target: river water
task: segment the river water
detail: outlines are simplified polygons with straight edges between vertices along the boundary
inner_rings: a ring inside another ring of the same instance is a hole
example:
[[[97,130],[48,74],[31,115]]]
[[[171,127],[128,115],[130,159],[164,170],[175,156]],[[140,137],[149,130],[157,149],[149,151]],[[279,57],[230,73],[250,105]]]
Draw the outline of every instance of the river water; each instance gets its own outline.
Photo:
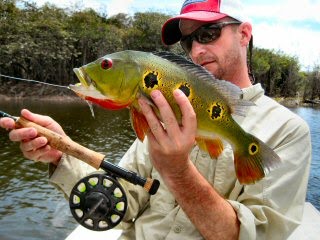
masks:
[[[47,182],[47,168],[46,164],[36,163],[24,159],[20,152],[18,144],[9,141],[6,130],[0,129],[0,239],[6,240],[35,239],[64,239],[77,225],[70,213],[68,204],[63,195]],[[20,109],[27,108],[38,113],[49,115],[59,122],[64,128],[66,132],[72,139],[89,148],[105,154],[109,160],[117,163],[133,141],[135,137],[130,124],[127,110],[115,111],[107,111],[94,106],[95,119],[92,116],[89,108],[84,102],[53,102],[40,100],[14,101],[9,102],[0,100],[0,109],[13,115],[19,115]],[[313,158],[307,196],[307,201],[309,201],[320,210],[320,120],[320,109],[306,108],[302,107],[291,109],[307,121],[311,129],[313,149]]]

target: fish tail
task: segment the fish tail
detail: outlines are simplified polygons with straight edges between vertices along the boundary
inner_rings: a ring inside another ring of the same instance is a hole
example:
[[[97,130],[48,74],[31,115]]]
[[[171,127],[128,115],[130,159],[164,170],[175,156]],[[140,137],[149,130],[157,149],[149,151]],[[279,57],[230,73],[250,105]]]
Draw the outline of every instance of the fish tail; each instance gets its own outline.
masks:
[[[250,134],[251,141],[247,144],[243,145],[238,145],[242,147],[235,150],[234,159],[235,168],[237,177],[241,184],[251,184],[265,177],[265,176],[271,169],[275,167],[280,163],[280,159],[278,155],[267,145],[260,140]]]

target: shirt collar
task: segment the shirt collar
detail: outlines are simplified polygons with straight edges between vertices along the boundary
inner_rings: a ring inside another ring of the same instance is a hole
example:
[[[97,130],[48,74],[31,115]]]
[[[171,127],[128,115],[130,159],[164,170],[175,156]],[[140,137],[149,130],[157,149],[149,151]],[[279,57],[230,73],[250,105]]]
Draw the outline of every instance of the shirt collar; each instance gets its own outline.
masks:
[[[264,90],[261,85],[260,83],[253,85],[249,87],[245,88],[242,89],[243,95],[243,99],[245,100],[249,100],[253,101],[254,99],[259,97],[263,95],[264,95]]]

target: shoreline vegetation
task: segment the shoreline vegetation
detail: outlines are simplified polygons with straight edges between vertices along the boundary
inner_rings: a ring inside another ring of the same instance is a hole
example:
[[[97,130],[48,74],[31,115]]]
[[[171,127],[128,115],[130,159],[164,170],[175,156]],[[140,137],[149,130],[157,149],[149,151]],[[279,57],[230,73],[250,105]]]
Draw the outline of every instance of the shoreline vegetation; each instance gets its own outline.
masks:
[[[15,80],[9,80],[0,77],[0,101],[10,102],[13,101],[24,101],[40,99],[47,102],[66,102],[71,103],[71,102],[87,104],[85,101],[75,94],[72,90],[67,87],[67,84],[63,84],[66,86],[57,87],[45,85],[39,83],[19,82]],[[320,107],[320,100],[313,100],[305,99],[303,94],[296,94],[296,97],[286,97],[276,96],[278,97],[271,96],[273,99],[282,105],[289,108],[302,107]]]
[[[7,0],[0,2],[1,15],[0,20],[0,94],[18,98],[35,96],[68,95],[74,94],[66,88],[57,88],[28,83],[20,84],[17,80],[33,79],[47,84],[62,85],[78,82],[72,69],[89,63],[107,54],[130,49],[147,52],[168,51],[186,57],[184,52],[180,45],[166,46],[161,42],[161,29],[164,22],[172,16],[166,13],[150,11],[146,12],[136,12],[132,15],[122,13],[112,16],[90,9],[81,10],[76,7],[65,9],[48,4],[38,8],[35,3],[30,3],[23,0]],[[252,69],[257,83],[261,83],[267,95],[272,97],[281,96],[294,99],[297,97],[317,102],[320,98],[320,64],[316,63],[306,69],[302,69],[298,57],[287,55],[281,50],[253,47]]]

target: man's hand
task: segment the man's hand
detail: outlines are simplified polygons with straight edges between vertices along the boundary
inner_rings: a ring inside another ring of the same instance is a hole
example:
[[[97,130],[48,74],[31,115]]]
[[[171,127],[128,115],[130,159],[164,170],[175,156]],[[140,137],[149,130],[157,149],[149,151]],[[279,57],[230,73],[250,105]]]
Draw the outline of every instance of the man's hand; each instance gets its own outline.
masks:
[[[23,128],[15,129],[15,123],[13,119],[7,118],[0,118],[0,127],[7,129],[11,129],[9,135],[9,139],[14,142],[20,142],[20,148],[22,152],[25,157],[31,160],[38,161],[46,163],[52,163],[57,165],[62,155],[62,152],[52,148],[48,145],[48,140],[44,137],[38,136],[38,131],[34,128]],[[21,116],[27,119],[44,127],[64,136],[66,135],[60,125],[50,117],[37,114],[35,114],[25,109],[21,111]]]
[[[182,123],[180,127],[170,106],[160,91],[156,90],[150,93],[155,104],[159,109],[163,125],[162,124],[152,109],[143,99],[139,99],[139,103],[143,113],[145,116],[151,130],[148,134],[150,155],[154,166],[160,172],[163,177],[167,176],[168,177],[179,176],[188,167],[191,162],[189,160],[189,154],[195,143],[195,139],[197,126],[196,115],[188,99],[182,91],[178,89],[173,92],[174,97],[181,110],[182,116]]]
[[[182,123],[180,127],[171,108],[166,100],[158,90],[151,92],[151,96],[160,113],[164,126],[161,123],[152,109],[143,99],[139,99],[140,106],[145,117],[151,129],[148,135],[149,143],[149,151],[153,165],[158,170],[167,186],[175,198],[178,203],[205,239],[238,239],[239,233],[239,223],[235,212],[232,206],[222,197],[217,192],[212,186],[201,174],[189,158],[189,154],[195,142],[197,127],[196,115],[187,97],[179,90],[174,90],[174,96],[176,101],[180,108],[182,115]]]

